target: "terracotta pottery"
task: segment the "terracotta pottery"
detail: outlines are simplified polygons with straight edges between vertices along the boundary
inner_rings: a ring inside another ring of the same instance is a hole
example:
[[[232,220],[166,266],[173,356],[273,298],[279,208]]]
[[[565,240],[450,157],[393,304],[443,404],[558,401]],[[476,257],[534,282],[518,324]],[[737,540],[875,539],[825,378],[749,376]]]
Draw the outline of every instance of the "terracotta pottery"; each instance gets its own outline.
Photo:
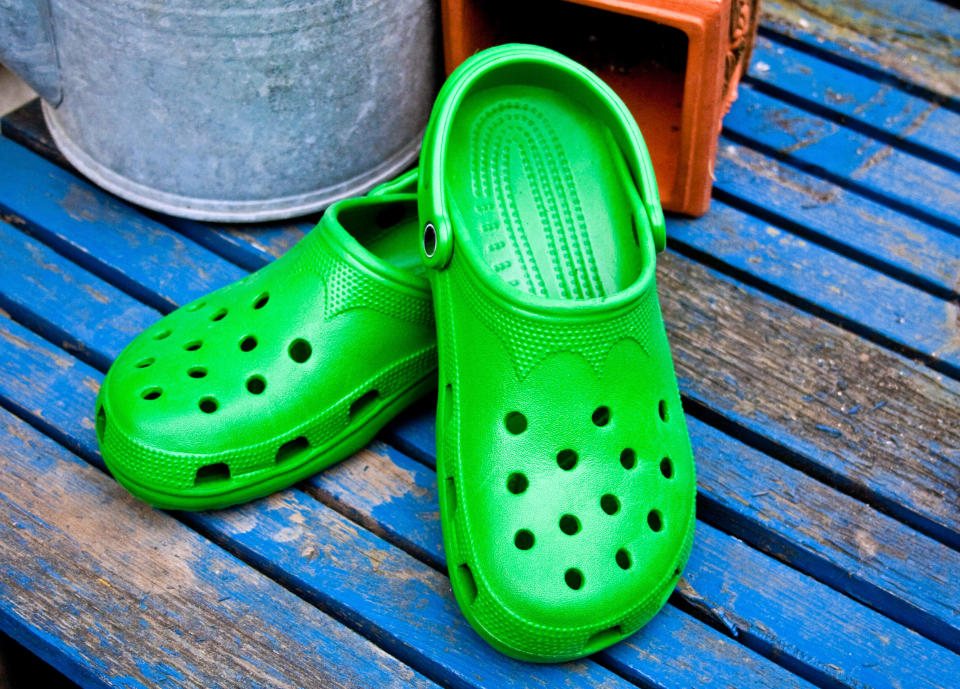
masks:
[[[651,153],[664,209],[699,216],[709,208],[714,160],[722,118],[735,98],[740,77],[745,72],[756,31],[758,0],[492,0],[442,0],[445,61],[448,73],[476,51],[500,43],[523,42],[548,46],[588,66],[614,88],[632,110]]]

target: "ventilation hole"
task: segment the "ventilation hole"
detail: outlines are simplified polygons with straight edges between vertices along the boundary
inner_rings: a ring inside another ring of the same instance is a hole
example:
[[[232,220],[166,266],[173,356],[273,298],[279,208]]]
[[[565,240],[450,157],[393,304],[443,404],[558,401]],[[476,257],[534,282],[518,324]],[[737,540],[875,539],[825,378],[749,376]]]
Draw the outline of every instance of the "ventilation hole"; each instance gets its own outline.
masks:
[[[585,644],[583,650],[583,655],[589,655],[609,646],[618,641],[622,638],[623,634],[622,628],[618,625],[599,631],[590,637]]]
[[[660,417],[662,421],[666,422],[668,418],[668,412],[666,402],[665,400],[660,400],[658,407],[658,412]]]
[[[187,351],[194,351],[199,350],[202,346],[202,341],[196,340],[183,345],[183,349]]]
[[[574,515],[568,514],[564,514],[559,521],[559,526],[562,532],[568,535],[573,535],[579,532],[581,527],[580,522]]]
[[[534,535],[530,530],[522,529],[515,534],[514,542],[516,547],[521,550],[528,550],[532,548],[534,544]]]
[[[527,419],[522,413],[514,411],[509,413],[506,417],[505,424],[508,431],[512,434],[517,435],[523,433],[527,427]]]
[[[210,414],[214,413],[219,407],[218,402],[214,398],[210,397],[206,397],[200,400],[199,405],[200,410],[205,413]]]
[[[160,332],[156,333],[153,337],[154,340],[161,340],[165,339],[171,335],[171,330],[161,330]]]
[[[524,474],[518,472],[514,472],[509,475],[507,482],[507,487],[510,492],[514,494],[521,494],[526,491],[528,484],[528,480]]]
[[[578,590],[583,587],[584,579],[583,574],[579,569],[571,568],[565,571],[564,578],[566,583],[572,590]]]
[[[629,554],[626,549],[621,548],[616,552],[615,559],[617,564],[621,569],[626,570],[631,567],[631,559]]]
[[[254,375],[247,379],[246,384],[246,388],[251,394],[258,395],[264,392],[266,385],[265,379],[259,375]]]
[[[680,575],[680,571],[678,567],[676,570],[675,568],[673,575],[675,577],[679,577]]]
[[[659,532],[662,528],[662,519],[660,514],[658,510],[653,510],[648,513],[647,520],[648,524],[652,531]]]
[[[291,343],[288,349],[288,353],[291,359],[298,363],[305,363],[310,357],[312,353],[312,348],[310,344],[306,339],[298,338]]]
[[[571,470],[577,465],[578,456],[576,452],[569,449],[561,450],[557,455],[557,463],[560,468],[567,471]]]
[[[137,363],[135,367],[140,369],[149,367],[155,362],[155,358],[151,357],[143,360]]]
[[[673,469],[671,460],[667,457],[664,457],[660,463],[660,471],[663,476],[668,479],[672,477],[673,473]]]
[[[453,417],[453,390],[452,385],[448,383],[444,388],[442,409],[443,411],[444,426],[449,424]]]
[[[279,446],[277,451],[275,461],[279,464],[290,460],[297,457],[310,447],[308,439],[303,436],[299,436]]]
[[[102,444],[106,423],[106,415],[102,404],[97,410],[95,427],[98,443]]]
[[[198,486],[231,479],[230,478],[230,471],[228,465],[222,462],[200,467],[196,472],[194,485]]]
[[[601,507],[606,514],[613,515],[619,512],[620,506],[619,500],[612,494],[606,494],[602,496],[600,501]]]
[[[457,503],[457,499],[455,479],[452,476],[445,479],[445,502],[448,515],[452,515],[456,511]]]
[[[258,343],[256,338],[252,335],[248,335],[241,341],[239,346],[242,351],[247,352],[251,351],[256,347]]]
[[[592,413],[592,420],[595,425],[599,427],[602,427],[608,424],[610,420],[611,414],[609,407],[605,406],[600,406]]]
[[[636,452],[630,448],[622,450],[620,457],[620,462],[623,467],[628,470],[634,468],[636,464]]]
[[[184,309],[189,312],[194,312],[204,307],[206,303],[205,301],[200,301],[189,305]]]
[[[359,418],[372,411],[376,403],[379,399],[379,392],[376,390],[371,390],[366,393],[354,401],[350,406],[349,411],[349,415],[352,420]]]
[[[203,367],[194,367],[189,369],[187,373],[192,378],[199,379],[204,378],[207,374],[207,369]]]
[[[253,309],[257,310],[261,309],[268,303],[269,299],[269,293],[265,292],[259,296],[256,300],[253,305]]]
[[[141,397],[145,400],[154,400],[160,397],[162,393],[161,388],[157,387],[152,387],[145,390],[141,393]]]
[[[223,319],[227,314],[229,310],[222,308],[211,315],[210,320],[213,321],[219,321]]]
[[[466,563],[462,563],[455,569],[455,575],[460,585],[461,591],[467,596],[469,605],[477,599],[477,587],[470,568]]]

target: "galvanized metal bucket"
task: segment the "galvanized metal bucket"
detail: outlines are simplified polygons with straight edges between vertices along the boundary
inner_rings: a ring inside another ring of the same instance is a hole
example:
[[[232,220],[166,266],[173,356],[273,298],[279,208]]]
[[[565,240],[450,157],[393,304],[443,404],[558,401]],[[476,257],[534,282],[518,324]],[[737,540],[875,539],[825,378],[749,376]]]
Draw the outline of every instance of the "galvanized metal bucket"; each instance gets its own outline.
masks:
[[[54,139],[67,159],[97,184],[135,203],[177,216],[206,220],[249,222],[290,217],[321,209],[338,199],[358,194],[402,171],[415,159],[439,79],[438,18],[433,0],[0,0],[0,60],[30,83],[44,98],[44,114]]]

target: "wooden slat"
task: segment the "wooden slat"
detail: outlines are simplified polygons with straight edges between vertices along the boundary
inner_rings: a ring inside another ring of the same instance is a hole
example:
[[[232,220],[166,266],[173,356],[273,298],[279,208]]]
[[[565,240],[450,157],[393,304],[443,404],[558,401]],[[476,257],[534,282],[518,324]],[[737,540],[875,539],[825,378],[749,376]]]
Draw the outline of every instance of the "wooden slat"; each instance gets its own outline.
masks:
[[[869,137],[861,133],[798,108],[746,85],[741,85],[737,102],[724,120],[724,133],[729,137],[785,160],[921,219],[954,232],[960,232],[960,172],[941,167]]]
[[[699,512],[735,535],[844,592],[941,640],[948,647],[957,648],[957,617],[960,612],[960,584],[950,574],[960,563],[959,553],[922,535],[856,500],[826,486],[694,418],[687,418],[698,466]],[[434,423],[432,411],[422,408],[411,409],[387,429],[386,439],[429,466],[434,462]],[[336,470],[324,475],[327,482]]]
[[[402,658],[444,681],[498,686],[522,681],[505,678],[529,674],[529,666],[510,662],[472,634],[459,613],[445,578],[436,570],[445,571],[436,505],[434,473],[379,443],[374,453],[366,450],[340,465],[353,480],[349,494],[341,498],[327,493],[324,502],[382,535],[402,533],[411,539],[400,544],[434,569],[398,552],[295,490],[234,510],[202,515],[182,515],[214,539],[298,590],[310,591],[310,598],[331,609]],[[100,463],[89,413],[102,375],[62,353],[14,323],[0,317],[0,373],[0,402],[92,461]],[[795,678],[680,611],[670,608],[652,625],[610,656],[621,674],[655,687],[693,686],[707,675],[720,686],[806,686]],[[530,681],[579,686],[570,671],[585,675],[585,681],[610,680],[595,665],[576,664],[536,673]],[[52,385],[69,389],[61,404],[47,411],[37,406]],[[372,511],[396,500],[385,526],[371,519]],[[370,455],[398,461],[378,465],[375,471],[364,471]],[[428,547],[408,547],[428,532],[433,540]],[[437,638],[446,639],[447,651],[437,648]],[[411,487],[408,477],[418,474],[421,480]],[[335,483],[343,472],[333,471],[328,475]],[[467,672],[473,666],[485,667],[483,673]],[[294,509],[300,516],[275,512]],[[432,615],[428,625],[422,621],[424,614]]]
[[[731,416],[731,410],[744,407],[738,392],[733,403],[719,395],[728,385],[757,387],[749,396],[764,414],[732,415],[734,420],[799,454],[799,463],[853,492],[866,493],[878,504],[912,520],[948,542],[956,541],[956,483],[951,481],[957,470],[955,453],[947,448],[945,459],[929,458],[933,445],[926,445],[929,439],[945,448],[957,447],[946,421],[957,402],[956,391],[949,386],[936,395],[933,386],[914,390],[889,408],[871,408],[904,386],[899,385],[879,399],[873,378],[843,381],[844,370],[873,369],[858,358],[847,362],[848,367],[825,372],[820,365],[822,344],[810,324],[824,325],[812,319],[799,318],[794,331],[781,329],[796,315],[792,310],[757,296],[745,309],[744,297],[728,282],[683,260],[667,255],[687,274],[662,293],[696,296],[712,295],[711,308],[725,314],[737,313],[742,320],[732,328],[711,324],[705,341],[681,342],[676,354],[685,390],[704,404]],[[772,366],[765,349],[752,339],[753,347],[740,347],[738,337],[757,329],[787,338],[773,362],[792,361],[790,368],[815,367],[816,374],[805,379],[792,402],[799,407],[781,419],[786,404],[779,394],[783,384],[770,382],[785,371],[780,363]],[[907,452],[900,452],[889,440],[900,435],[899,420],[888,412],[909,405],[919,425],[939,431],[941,437],[915,434],[901,442],[908,442]],[[818,400],[825,375],[831,375],[835,385],[855,386],[848,393],[855,401],[843,408],[844,398],[829,396],[825,408]],[[848,412],[857,403],[863,408],[856,417],[856,425],[872,432],[841,441],[842,433],[851,431],[837,419],[851,420]],[[669,322],[681,323],[701,321],[703,317],[682,304],[671,316],[669,302],[664,303]],[[872,353],[884,362],[879,370],[902,366],[903,361],[869,345],[861,352],[869,359]],[[711,372],[723,385],[706,396],[694,388],[706,389],[701,371]],[[940,512],[942,525],[913,513],[920,498],[928,511]],[[860,453],[873,453],[878,459],[864,477]],[[797,364],[791,360],[805,352],[794,339],[799,335],[807,337],[807,360]],[[737,354],[704,360],[705,354],[716,350],[722,344]],[[785,433],[783,422],[804,421],[801,433]],[[843,344],[863,346],[855,337],[828,330],[833,335],[842,336]],[[661,266],[661,282],[673,276],[677,270]],[[689,378],[683,379],[684,363],[690,360]],[[118,340],[109,351],[115,353],[124,342]],[[902,490],[905,481],[916,486],[910,491]],[[838,409],[830,408],[832,401],[840,402]],[[909,401],[911,395],[920,397],[914,404]],[[717,340],[716,333],[724,333],[726,338]],[[923,468],[918,472],[911,462]],[[928,374],[918,368],[921,377]]]
[[[960,582],[951,575],[960,565],[960,554],[850,497],[828,487],[696,419],[687,420],[698,468],[698,514],[724,530],[926,635],[960,653]],[[388,437],[429,465],[434,465],[433,414],[423,408],[410,411],[388,429]],[[336,479],[345,469],[332,469],[318,478],[325,490],[348,502],[353,485]],[[394,513],[378,515],[378,521],[388,524],[399,517]],[[833,661],[825,660],[822,669]]]
[[[745,502],[764,485],[789,485],[794,493],[805,495],[817,495],[818,489],[822,497],[820,501],[809,505],[810,510],[804,510],[805,502],[791,504],[792,519],[763,521],[751,513],[754,529],[762,532],[764,528],[777,527],[788,536],[765,535],[762,540],[775,543],[780,549],[791,548],[793,559],[812,558],[822,573],[834,574],[838,569],[838,553],[848,557],[839,563],[866,570],[847,583],[841,569],[833,578],[862,596],[872,593],[874,600],[889,607],[890,599],[899,602],[902,596],[901,609],[907,609],[914,617],[911,622],[929,626],[938,622],[927,618],[936,617],[936,613],[923,610],[938,605],[950,609],[950,603],[958,598],[957,593],[936,579],[937,571],[932,574],[912,570],[909,582],[903,580],[904,567],[902,562],[887,572],[891,565],[889,560],[863,561],[850,559],[849,549],[859,542],[851,540],[845,543],[842,537],[836,542],[827,541],[820,544],[819,552],[810,539],[798,546],[791,545],[790,537],[797,538],[793,531],[801,531],[820,514],[834,514],[838,520],[847,513],[847,521],[858,523],[862,531],[856,534],[859,541],[871,535],[881,541],[895,543],[912,543],[912,547],[904,552],[903,561],[927,563],[944,559],[942,566],[950,569],[952,561],[958,559],[957,554],[934,543],[918,544],[916,535],[911,539],[905,528],[890,520],[877,519],[877,515],[866,509],[856,513],[843,503],[843,496],[829,495],[829,491],[803,476],[767,460],[767,464],[773,464],[774,475],[743,486],[740,490],[730,491],[722,499],[732,505]],[[762,462],[764,458],[758,453],[734,446],[732,441],[713,431],[694,421],[692,427],[701,465],[701,476],[704,475],[704,451],[724,451],[716,461],[725,467],[729,465],[729,457],[739,457],[741,466],[750,471],[744,463],[744,457]],[[351,504],[351,509],[361,511],[363,500],[382,500],[384,495],[389,496],[395,492],[384,482],[389,480],[390,473],[379,469],[371,473],[381,482],[358,493],[361,505],[355,504],[349,493],[335,497],[340,501]],[[418,525],[435,525],[436,519],[420,511],[412,511],[402,514],[392,514],[380,521],[402,531],[414,531]],[[18,352],[12,351],[1,357],[15,370],[31,371],[36,368],[18,360]],[[427,423],[411,424],[418,429],[419,438],[432,435],[425,429],[433,424]],[[71,387],[88,389],[91,406],[94,386],[87,377],[85,383]],[[18,399],[30,393],[29,386],[21,386],[11,398]],[[434,531],[434,552],[439,553],[439,531]],[[72,423],[76,424],[86,418],[82,409]],[[336,477],[339,471],[333,470],[319,479],[326,481],[328,476]],[[781,501],[790,497],[789,493],[785,496],[774,490]],[[420,490],[419,495],[432,495],[432,490]],[[910,585],[918,586],[918,592],[911,591]],[[758,501],[761,509],[767,501]],[[757,468],[755,472],[758,477],[763,473]],[[886,588],[893,588],[893,593],[887,592]],[[442,566],[441,562],[433,562],[437,566]],[[426,453],[431,448],[421,448]],[[949,624],[939,621],[941,626]],[[772,503],[781,507],[781,503]]]
[[[789,36],[806,48],[869,71],[872,79],[902,80],[908,87],[912,83],[927,91],[942,94],[956,102],[960,101],[960,55],[957,47],[960,43],[960,13],[946,3],[933,0],[902,2],[898,0],[859,0],[855,2],[835,2],[831,0],[765,0],[761,4],[763,24]]]
[[[124,344],[154,322],[159,314],[111,285],[83,270],[39,242],[0,220],[0,253],[4,260],[4,270],[0,271],[0,307],[27,324],[48,339],[61,344],[95,366],[105,370]],[[108,304],[110,309],[101,309]]]
[[[942,298],[956,299],[960,290],[960,236],[949,233],[752,150],[721,138],[715,172],[714,197],[802,237],[809,239]]]
[[[675,345],[675,355],[685,393],[761,437],[757,440],[782,447],[792,461],[852,493],[867,496],[872,502],[955,547],[960,542],[956,479],[958,465],[956,427],[949,424],[958,404],[957,389],[922,367],[911,367],[901,358],[776,302],[668,252],[659,268],[664,307]],[[843,360],[825,368],[824,351],[845,352]],[[856,410],[854,432],[848,411]],[[781,388],[791,392],[786,402],[780,395]],[[875,458],[865,467],[861,455]],[[766,341],[749,336],[754,332],[762,334]],[[902,427],[902,418],[913,422]]]
[[[689,425],[698,463],[699,510],[708,520],[757,547],[942,644],[960,653],[960,581],[953,574],[960,565],[958,552],[847,496],[695,419]]]
[[[742,147],[735,147],[732,156],[726,151],[732,146],[728,141],[721,146],[717,167],[717,189],[720,194],[735,195],[739,204],[752,203],[751,212],[776,211],[783,222],[802,223],[812,232],[828,233],[851,250],[889,265],[895,277],[902,277],[943,296],[953,296],[958,288],[958,238],[869,200]],[[281,255],[313,226],[313,220],[241,226],[224,226],[166,217],[163,221],[233,262],[250,270],[261,267],[271,258]],[[4,131],[49,157],[48,134],[34,102],[4,118]]]
[[[93,272],[108,279],[121,289],[163,311],[187,301],[186,295],[209,291],[234,281],[246,274],[243,270],[118,200],[4,137],[0,137],[0,213],[3,219],[36,236],[65,256],[82,263]],[[171,270],[171,257],[175,258],[176,270]]]
[[[626,687],[630,686],[592,661],[536,666],[513,661],[492,649],[472,632],[453,598],[442,562],[434,569],[380,539],[300,491],[291,489],[233,510],[184,514],[180,517],[212,539],[332,613],[414,667],[445,684],[460,687]],[[4,317],[0,322],[0,402],[90,461],[102,467],[90,414],[102,375]],[[756,687],[806,686],[786,672],[744,650],[686,614],[672,611],[664,633],[681,642],[673,651],[678,655],[703,646],[705,654],[695,669],[678,669],[665,674],[690,687],[697,683],[698,672],[715,676],[722,686],[736,686],[745,666],[756,671]],[[660,661],[643,657],[631,663],[638,676],[656,678]],[[374,500],[375,490],[388,487],[386,482],[381,486],[370,486],[362,493]],[[46,405],[51,390],[58,390],[57,405]],[[671,686],[661,677],[652,686]],[[659,638],[657,645],[669,645],[669,639]]]
[[[42,245],[37,245],[35,249],[41,267],[50,265],[48,261],[57,260],[61,261],[46,279],[46,287],[51,294],[62,293],[65,299],[73,299],[79,303],[84,302],[84,308],[57,309],[56,299],[52,297],[42,300],[31,301],[32,281],[18,278],[19,272],[11,271],[5,275],[12,280],[3,294],[12,293],[23,305],[32,304],[40,311],[28,316],[24,319],[31,323],[43,322],[46,318],[57,319],[60,326],[66,326],[64,333],[79,341],[89,324],[114,323],[113,316],[122,320],[128,302],[133,302],[141,319],[148,323],[160,314],[121,294],[108,294],[112,299],[98,299],[88,291],[74,289],[85,280],[101,285],[97,280],[75,265],[61,258]],[[129,331],[131,325],[113,327],[111,338],[100,338],[88,345],[86,350],[94,363],[110,362],[132,336]],[[499,667],[491,676],[495,683],[505,681],[509,668]],[[36,241],[9,228],[12,235],[31,245],[35,245]],[[96,389],[88,375],[84,378],[86,387],[83,391],[89,396]],[[466,662],[455,659],[454,663],[446,670],[455,674],[458,661],[463,668],[475,661]],[[79,414],[80,422],[89,427],[91,423],[86,415],[91,413],[88,408]],[[594,679],[607,677],[598,667],[586,674]],[[5,358],[4,364],[15,362],[15,348]],[[478,639],[470,651],[475,652],[477,647],[486,647]],[[24,339],[22,334],[11,338],[21,345]],[[88,309],[102,309],[101,313],[94,317]],[[399,609],[391,613],[394,619],[402,618]],[[430,659],[422,655],[414,660],[425,662]],[[469,629],[465,622],[461,621],[463,634]],[[194,285],[196,296],[204,293]],[[62,276],[62,281],[51,280],[53,276]],[[114,307],[115,301],[123,302],[122,307]],[[447,626],[455,623],[452,619],[446,621]],[[171,267],[174,273],[176,264],[172,262]],[[141,326],[135,322],[134,330]],[[92,406],[92,396],[87,402]],[[187,293],[187,300],[193,297]]]
[[[124,492],[119,485],[7,412],[0,409],[0,609],[0,627],[83,686],[114,687],[303,687],[435,686],[419,674],[166,515],[142,504]]]
[[[757,39],[749,72],[752,85],[818,114],[829,116],[876,138],[881,138],[924,158],[955,169],[960,167],[960,113],[912,94],[889,83],[880,83],[862,74],[811,55],[761,35]]]
[[[709,269],[667,251],[658,263],[659,292],[682,393],[720,418],[737,424],[731,432],[849,493],[859,496],[954,547],[960,547],[960,425],[956,423],[960,399],[960,384],[859,337],[723,277]]]
[[[873,339],[920,354],[938,368],[960,379],[960,334],[956,304],[913,287],[824,247],[775,227],[763,220],[715,200],[708,216],[696,221],[683,218],[670,218],[667,224],[669,239],[673,247],[714,265],[722,265],[733,270],[737,276],[755,283],[789,301],[802,304],[807,311],[827,314],[858,333],[868,333]]]
[[[271,260],[282,255],[316,225],[318,217],[312,216],[308,219],[262,223],[254,225],[222,225],[214,223],[206,223],[180,218],[164,217],[164,222],[195,242],[228,259],[237,265],[251,271],[256,270],[265,265]]]
[[[535,673],[544,686],[598,686],[596,673],[588,673],[587,663],[538,666],[514,663],[486,646],[466,627],[446,580],[432,569],[421,571],[413,566],[384,555],[382,541],[362,530],[353,548],[324,557],[329,541],[321,531],[327,528],[317,502],[284,500],[282,508],[258,511],[254,522],[249,508],[239,510],[246,548],[245,557],[262,557],[266,565],[281,568],[293,576],[292,585],[303,590],[319,589],[321,579],[332,578],[339,582],[334,593],[339,606],[361,599],[367,607],[365,624],[396,624],[394,617],[399,614],[411,621],[394,642],[417,649],[437,649],[447,658],[458,649],[458,670],[469,678],[485,679],[498,666],[507,664],[509,679],[499,678],[497,686],[532,685],[529,675]],[[617,648],[617,669],[625,678],[653,687],[698,686],[704,677],[712,677],[718,687],[810,687],[807,683],[669,606],[653,622]],[[298,544],[291,546],[270,535],[289,529],[290,522],[309,524],[311,529],[298,529]],[[389,595],[402,597],[402,611],[384,610],[377,602]],[[356,574],[372,564],[377,578],[363,582]],[[382,490],[381,476],[357,490],[370,492]],[[444,595],[440,600],[424,595],[424,589],[440,588]],[[304,548],[316,550],[317,556],[304,559],[297,554]],[[384,641],[384,645],[402,658],[406,655]],[[595,656],[606,665],[610,651]],[[392,583],[398,580],[409,584],[401,589]],[[364,537],[374,542],[368,548],[363,546]],[[617,686],[612,677],[602,686]]]
[[[960,657],[898,624],[701,522],[691,559],[674,600],[685,607],[693,607],[738,638],[812,681],[846,686],[901,686],[950,687],[960,668]],[[423,553],[431,562],[443,563],[434,472],[389,447],[375,444],[371,449],[310,479],[309,490],[324,501],[347,504],[353,517],[408,550]],[[777,481],[789,481],[792,492],[800,495],[814,483],[778,472],[776,463],[759,456],[695,422],[694,441],[701,478],[706,465],[709,474],[747,474],[758,468],[756,484],[773,489]],[[873,533],[881,540],[892,530],[907,537],[906,529],[897,530],[895,523],[861,509],[861,540]],[[643,631],[636,640],[609,650],[603,662],[627,663],[631,649],[648,653]],[[807,507],[800,498],[789,504],[779,503],[778,508],[792,511],[793,528],[804,528]],[[824,504],[814,499],[811,509],[823,509],[826,517],[839,507],[836,532],[846,528],[844,505]],[[712,475],[700,483],[701,499],[713,500],[717,479]],[[876,568],[875,556],[861,558],[857,567]],[[723,450],[711,456],[706,442],[719,442]],[[774,498],[759,503],[757,513],[762,513]],[[905,538],[897,538],[889,546],[903,545]],[[821,497],[828,490],[813,487]],[[836,549],[836,543],[824,546],[824,550]],[[949,556],[951,552],[941,546],[939,552]],[[940,570],[949,577],[950,565]],[[861,574],[851,567],[849,576]],[[729,471],[735,461],[739,471]],[[930,583],[916,581],[918,588]]]

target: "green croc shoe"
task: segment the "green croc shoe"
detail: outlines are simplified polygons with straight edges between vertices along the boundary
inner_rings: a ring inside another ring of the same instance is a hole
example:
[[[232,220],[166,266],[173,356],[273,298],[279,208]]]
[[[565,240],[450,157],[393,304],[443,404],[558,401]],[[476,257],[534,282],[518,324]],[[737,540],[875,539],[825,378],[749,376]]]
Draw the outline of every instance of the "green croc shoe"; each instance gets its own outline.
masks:
[[[573,659],[598,651],[639,629],[665,604],[688,558],[694,532],[695,474],[692,453],[656,291],[654,269],[656,251],[664,246],[664,222],[652,168],[640,133],[624,104],[591,72],[555,52],[531,46],[507,45],[478,53],[455,71],[441,91],[430,120],[421,157],[419,197],[423,260],[430,270],[438,329],[440,388],[437,424],[438,480],[445,548],[455,596],[474,629],[497,649],[519,659],[546,662]]]
[[[399,409],[436,387],[436,348],[431,296],[420,258],[416,202],[409,175],[362,198],[342,201],[328,208],[317,227],[283,257],[243,279],[167,315],[128,345],[108,371],[96,403],[96,429],[104,461],[116,478],[135,495],[161,508],[196,510],[219,508],[269,494],[304,478],[360,449]]]

